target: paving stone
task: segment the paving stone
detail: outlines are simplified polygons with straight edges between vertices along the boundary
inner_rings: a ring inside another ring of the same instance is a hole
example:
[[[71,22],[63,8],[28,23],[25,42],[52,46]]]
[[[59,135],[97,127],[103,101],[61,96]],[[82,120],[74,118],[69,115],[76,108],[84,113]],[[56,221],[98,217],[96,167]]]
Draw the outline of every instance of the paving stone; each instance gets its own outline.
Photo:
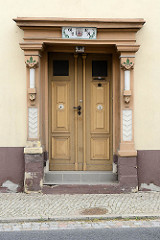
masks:
[[[45,220],[56,219],[63,220],[68,219],[84,219],[101,217],[105,218],[114,216],[115,217],[151,216],[160,216],[160,193],[154,192],[146,193],[140,193],[122,194],[93,194],[57,195],[43,194],[5,193],[0,193],[0,222],[5,221],[17,220],[18,221],[22,220],[27,221],[33,220],[34,221],[41,220],[41,221]],[[103,209],[107,210],[102,212],[101,216],[96,214],[98,214],[98,210],[92,215],[87,215],[83,214],[84,210],[89,209],[91,210],[96,208],[97,209]],[[30,228],[29,224],[23,224],[23,229],[27,229]],[[46,228],[45,224],[40,227],[42,228]],[[0,225],[0,229],[2,228]]]

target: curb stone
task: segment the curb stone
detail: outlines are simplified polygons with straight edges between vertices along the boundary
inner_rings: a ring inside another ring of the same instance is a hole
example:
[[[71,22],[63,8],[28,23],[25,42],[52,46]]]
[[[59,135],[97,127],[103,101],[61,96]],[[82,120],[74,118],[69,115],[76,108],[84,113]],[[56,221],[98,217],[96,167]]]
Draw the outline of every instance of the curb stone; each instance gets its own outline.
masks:
[[[57,222],[66,221],[64,222],[71,221],[90,221],[94,220],[98,221],[105,220],[109,221],[112,220],[125,220],[123,221],[130,220],[144,220],[148,219],[149,220],[153,220],[160,219],[160,216],[158,215],[133,215],[135,216],[128,215],[120,216],[116,215],[108,216],[99,216],[93,215],[95,216],[85,216],[63,217],[45,218],[16,218],[4,219],[0,219],[0,223],[23,223],[21,222],[28,223],[37,222],[41,223],[46,222],[50,222],[59,221]]]
[[[91,221],[67,221],[47,222],[27,222],[29,223],[24,222],[14,223],[1,223],[0,226],[0,232],[17,231],[36,231],[59,230],[64,230],[85,229],[102,229],[125,228],[143,228],[143,227],[147,228],[156,227],[160,227],[160,219],[156,220],[151,220],[147,219],[149,220],[126,220],[128,221],[122,220],[111,220]]]

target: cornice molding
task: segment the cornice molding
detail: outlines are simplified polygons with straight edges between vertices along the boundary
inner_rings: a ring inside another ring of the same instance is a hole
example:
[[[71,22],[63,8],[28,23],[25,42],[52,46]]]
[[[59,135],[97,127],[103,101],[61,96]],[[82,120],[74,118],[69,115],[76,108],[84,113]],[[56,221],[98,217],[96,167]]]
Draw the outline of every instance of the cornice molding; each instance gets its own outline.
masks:
[[[117,51],[123,53],[127,52],[131,52],[135,53],[139,50],[140,46],[141,45],[132,45],[134,44],[130,45],[129,44],[121,45],[117,44],[116,47],[117,47]]]
[[[93,27],[111,29],[122,29],[120,30],[127,29],[134,29],[137,31],[142,28],[143,24],[144,26],[145,20],[142,18],[126,18],[128,19],[122,18],[73,18],[40,18],[22,17],[18,17],[13,19],[21,29],[25,29],[27,27],[40,27],[44,28],[48,27],[52,27],[71,26],[69,25],[80,27]]]
[[[44,44],[42,43],[34,43],[32,42],[28,43],[24,42],[25,43],[20,43],[20,46],[22,50],[31,50],[42,51],[44,47]]]

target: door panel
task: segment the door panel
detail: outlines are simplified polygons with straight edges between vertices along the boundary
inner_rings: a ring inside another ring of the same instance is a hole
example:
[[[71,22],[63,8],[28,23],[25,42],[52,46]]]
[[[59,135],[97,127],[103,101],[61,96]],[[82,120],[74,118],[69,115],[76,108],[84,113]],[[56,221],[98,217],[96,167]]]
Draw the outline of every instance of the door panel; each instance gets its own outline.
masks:
[[[100,82],[101,86],[98,86],[99,83],[91,82],[91,132],[102,132],[106,133],[109,132],[109,82],[101,83]]]
[[[69,115],[69,83],[67,82],[52,82],[52,103],[55,103],[53,104],[52,105],[52,132],[59,131],[69,131],[69,120],[70,122]]]
[[[105,159],[109,160],[109,138],[105,139],[105,138],[96,137],[98,138],[91,138],[91,159],[94,160],[107,160]],[[99,161],[98,161],[99,163],[101,162]]]
[[[80,54],[80,55],[54,53],[49,55],[49,59],[50,103],[50,171],[74,170],[83,171],[81,170],[96,171],[112,170],[112,97],[111,64],[111,57],[108,55],[89,54],[85,56]],[[100,72],[98,68],[103,67],[102,76],[99,76]],[[81,106],[81,114],[78,114],[77,106]],[[57,69],[53,69],[55,65]]]
[[[57,159],[68,159],[69,161],[70,155],[70,137],[53,137],[52,140],[52,158],[56,160]]]

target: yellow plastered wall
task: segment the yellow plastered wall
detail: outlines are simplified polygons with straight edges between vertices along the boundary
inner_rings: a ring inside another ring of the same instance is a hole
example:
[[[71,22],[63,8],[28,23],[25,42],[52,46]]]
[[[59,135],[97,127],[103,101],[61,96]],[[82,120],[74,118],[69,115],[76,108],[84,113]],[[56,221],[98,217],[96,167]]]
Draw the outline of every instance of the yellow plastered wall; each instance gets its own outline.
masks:
[[[137,150],[154,149],[160,149],[160,107],[159,109],[160,76],[159,59],[160,49],[159,45],[160,41],[160,16],[159,12],[160,6],[160,0],[137,0],[131,1],[121,0],[26,0],[7,0],[5,1],[0,1],[0,10],[1,14],[0,19],[1,28],[0,35],[0,45],[1,51],[0,64],[1,68],[0,73],[1,92],[0,97],[0,146],[9,147],[24,146],[26,141],[26,86],[24,57],[23,52],[19,46],[19,42],[23,42],[23,33],[12,20],[12,18],[19,17],[59,17],[116,18],[144,18],[147,22],[137,35],[137,43],[142,45],[139,51],[136,55],[135,78],[135,144]]]

